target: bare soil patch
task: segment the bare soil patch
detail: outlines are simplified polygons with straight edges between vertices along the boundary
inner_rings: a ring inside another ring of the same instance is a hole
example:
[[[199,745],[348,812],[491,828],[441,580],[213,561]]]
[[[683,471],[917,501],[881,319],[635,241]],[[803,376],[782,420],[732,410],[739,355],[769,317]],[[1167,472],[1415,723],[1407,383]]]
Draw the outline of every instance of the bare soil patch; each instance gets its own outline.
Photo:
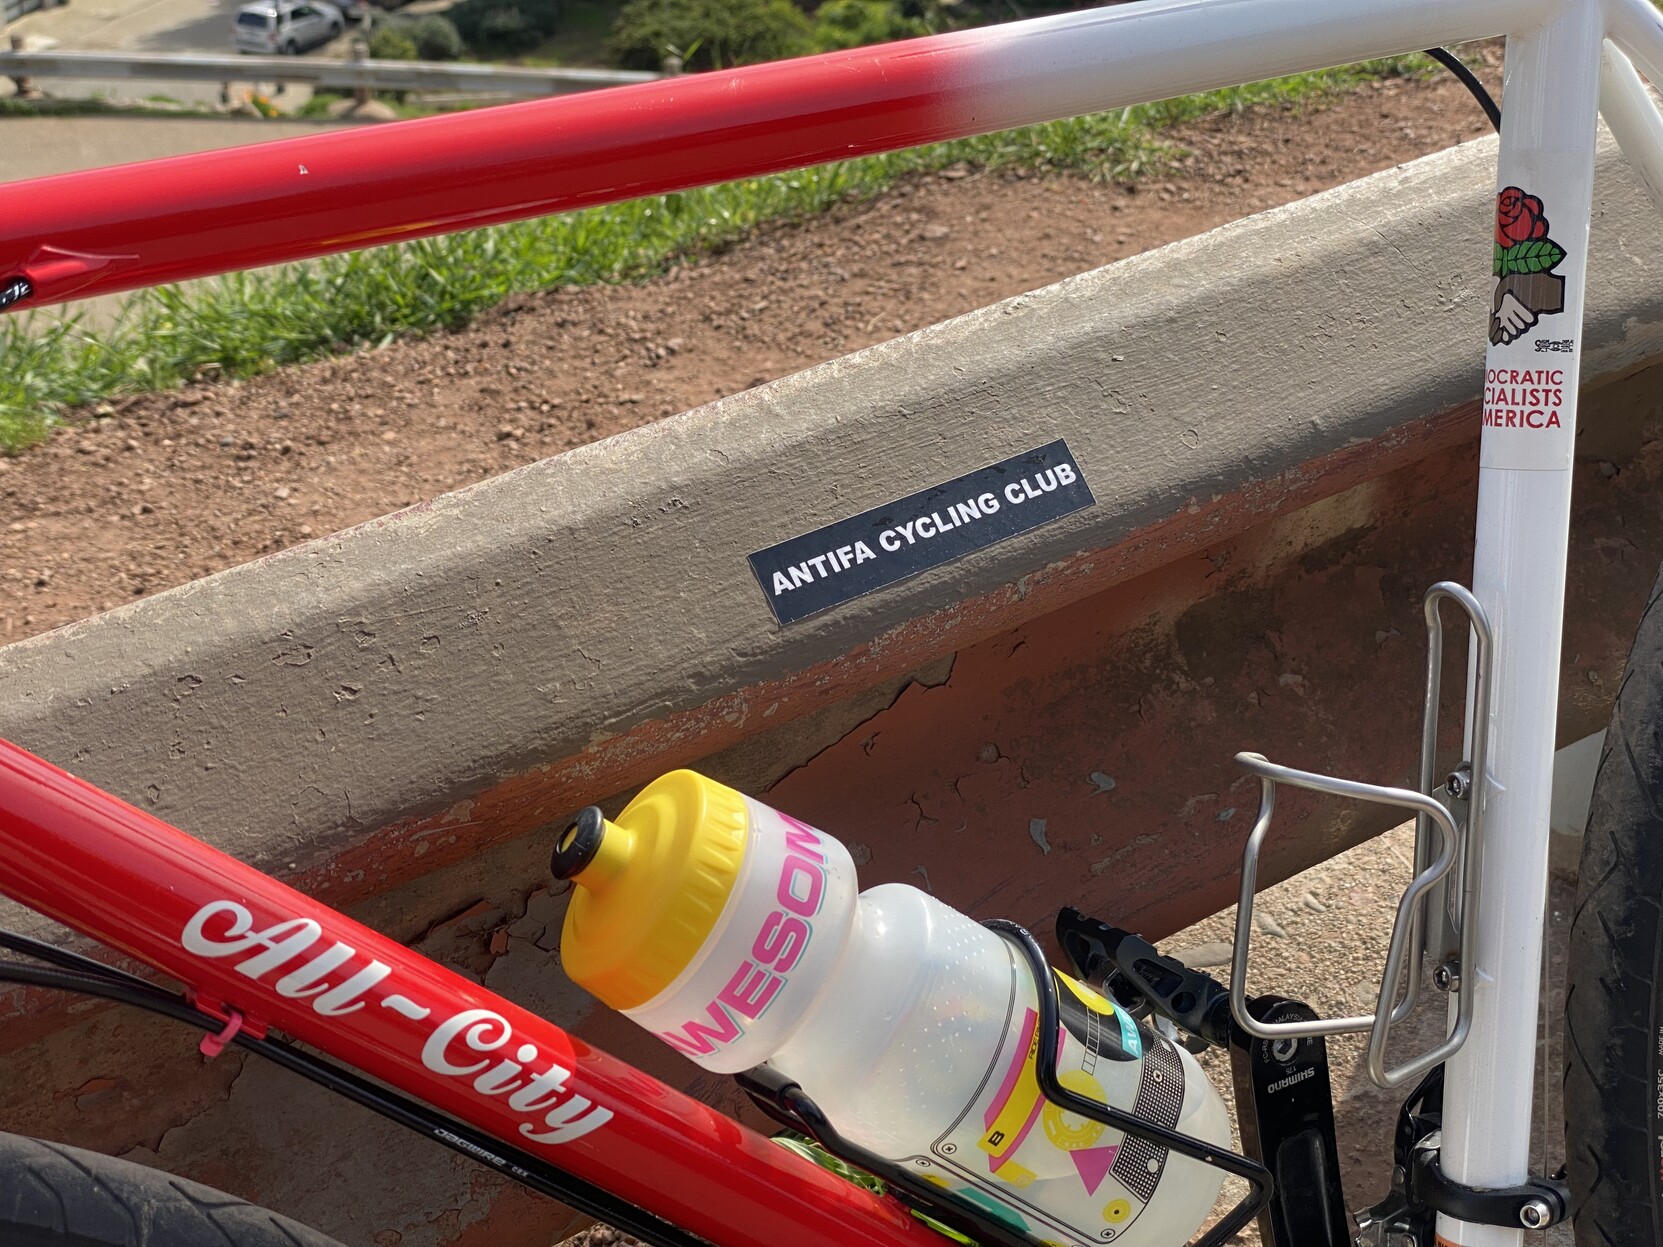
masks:
[[[1171,135],[1191,153],[1170,175],[1132,187],[951,169],[808,222],[770,227],[722,254],[686,261],[661,278],[635,285],[556,290],[511,300],[466,329],[277,372],[245,383],[204,384],[102,406],[33,451],[0,462],[0,643],[16,640],[336,530],[993,302],[1481,135],[1488,127],[1472,99],[1447,76],[1425,81],[1389,80],[1324,105],[1216,118]]]

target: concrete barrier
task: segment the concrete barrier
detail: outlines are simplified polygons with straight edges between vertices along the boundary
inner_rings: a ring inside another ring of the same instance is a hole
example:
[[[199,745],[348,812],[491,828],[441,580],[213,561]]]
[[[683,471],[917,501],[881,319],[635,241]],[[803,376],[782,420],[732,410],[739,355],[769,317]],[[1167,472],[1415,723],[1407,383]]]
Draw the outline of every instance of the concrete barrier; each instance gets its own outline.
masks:
[[[555,955],[562,902],[541,871],[546,825],[674,766],[693,762],[851,840],[866,883],[903,878],[981,916],[1000,912],[1041,928],[1060,903],[1076,903],[1157,935],[1228,902],[1254,799],[1229,759],[1246,746],[1293,764],[1386,781],[1406,777],[1418,749],[1419,591],[1439,578],[1467,579],[1494,143],[1479,142],[1082,276],[0,651],[0,734],[422,947],[678,1084],[730,1102],[726,1088],[636,1036],[560,978]],[[453,1157],[416,1158],[379,1123],[318,1127],[341,1112],[249,1065],[184,1070],[185,1038],[103,1012],[84,1019],[15,993],[3,1035],[33,1073],[6,1095],[10,1123],[147,1157],[265,1200],[352,1242],[467,1243],[471,1234],[558,1231],[563,1214],[491,1183]],[[1643,368],[1663,350],[1663,228],[1613,152],[1602,152],[1583,375],[1599,385],[1584,414],[1562,718],[1567,741],[1598,729],[1663,542],[1658,415]],[[1062,439],[1096,503],[783,627],[747,556]],[[1270,882],[1381,829],[1380,816],[1292,801],[1264,866]],[[371,1200],[353,1173],[394,1154]],[[313,1163],[297,1173],[290,1150],[309,1138]]]

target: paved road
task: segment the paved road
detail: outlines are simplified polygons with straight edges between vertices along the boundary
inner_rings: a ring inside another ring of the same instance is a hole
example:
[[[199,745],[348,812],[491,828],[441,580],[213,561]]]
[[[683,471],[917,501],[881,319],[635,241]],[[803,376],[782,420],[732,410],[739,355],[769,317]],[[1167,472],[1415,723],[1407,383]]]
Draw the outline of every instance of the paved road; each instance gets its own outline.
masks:
[[[236,3],[231,0],[76,0],[61,7],[44,9],[20,19],[7,30],[7,35],[52,39],[63,49],[96,50],[229,52],[230,22]]]
[[[270,121],[250,118],[182,117],[173,118],[138,115],[78,117],[0,118],[0,147],[6,154],[0,168],[1,182],[317,133],[322,123],[287,120]]]
[[[163,118],[135,115],[58,118],[0,118],[0,151],[7,153],[0,165],[0,182],[315,133],[327,123],[230,118]],[[115,295],[69,303],[42,311],[47,315],[84,314],[92,325],[112,321],[127,295]]]
[[[26,46],[49,46],[62,51],[125,51],[149,53],[196,53],[230,55],[232,18],[241,0],[74,0],[60,7],[40,10],[13,23],[4,33],[23,37]],[[52,95],[68,98],[98,98],[142,99],[155,95],[197,103],[218,104],[221,84],[206,82],[147,82],[129,79],[107,81],[55,78],[36,83]],[[276,102],[287,111],[298,110],[310,97],[310,87],[292,84]],[[316,56],[345,55],[349,34],[308,54]],[[0,93],[10,94],[10,81],[0,78]]]

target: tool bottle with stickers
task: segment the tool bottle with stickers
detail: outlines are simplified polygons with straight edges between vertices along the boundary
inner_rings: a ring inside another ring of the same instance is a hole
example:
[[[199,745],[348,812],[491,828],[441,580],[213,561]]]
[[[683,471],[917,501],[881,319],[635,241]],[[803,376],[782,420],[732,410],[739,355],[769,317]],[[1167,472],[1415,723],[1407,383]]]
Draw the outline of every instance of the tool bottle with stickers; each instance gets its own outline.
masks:
[[[1199,1228],[1222,1186],[1218,1171],[1045,1101],[1036,1083],[1037,995],[1027,961],[1004,938],[912,886],[885,883],[859,894],[851,855],[835,838],[717,783],[684,769],[649,784],[612,822],[591,806],[565,831],[553,854],[554,873],[576,884],[564,922],[561,955],[570,978],[709,1071],[732,1074],[765,1064],[810,1095],[843,1136],[1044,1243],[1179,1247]],[[1084,985],[1057,974],[1061,1015],[1060,1082],[1073,1091],[1224,1147],[1230,1135],[1223,1103],[1192,1057]]]

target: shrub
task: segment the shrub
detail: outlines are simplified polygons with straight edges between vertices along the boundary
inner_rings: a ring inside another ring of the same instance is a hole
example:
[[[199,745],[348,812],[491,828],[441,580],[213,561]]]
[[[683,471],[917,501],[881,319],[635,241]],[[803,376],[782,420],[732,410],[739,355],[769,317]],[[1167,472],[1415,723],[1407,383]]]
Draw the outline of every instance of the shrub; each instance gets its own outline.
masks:
[[[629,0],[618,16],[607,42],[608,53],[625,68],[658,69],[672,49],[684,56],[687,70],[721,68],[803,55],[814,50],[813,27],[803,13],[788,0]]]
[[[372,31],[368,43],[369,54],[372,59],[387,60],[417,60],[417,49],[413,40],[398,26],[391,23],[377,25]]]
[[[457,60],[464,52],[463,40],[455,25],[444,16],[433,14],[400,23],[399,27],[402,33],[413,42],[419,59],[426,61]]]
[[[923,20],[905,15],[896,0],[828,0],[816,11],[813,38],[817,51],[825,51],[850,48],[928,34],[930,30]]]
[[[477,49],[516,52],[535,47],[553,34],[560,22],[561,0],[463,0],[448,11],[447,16],[466,45]]]

